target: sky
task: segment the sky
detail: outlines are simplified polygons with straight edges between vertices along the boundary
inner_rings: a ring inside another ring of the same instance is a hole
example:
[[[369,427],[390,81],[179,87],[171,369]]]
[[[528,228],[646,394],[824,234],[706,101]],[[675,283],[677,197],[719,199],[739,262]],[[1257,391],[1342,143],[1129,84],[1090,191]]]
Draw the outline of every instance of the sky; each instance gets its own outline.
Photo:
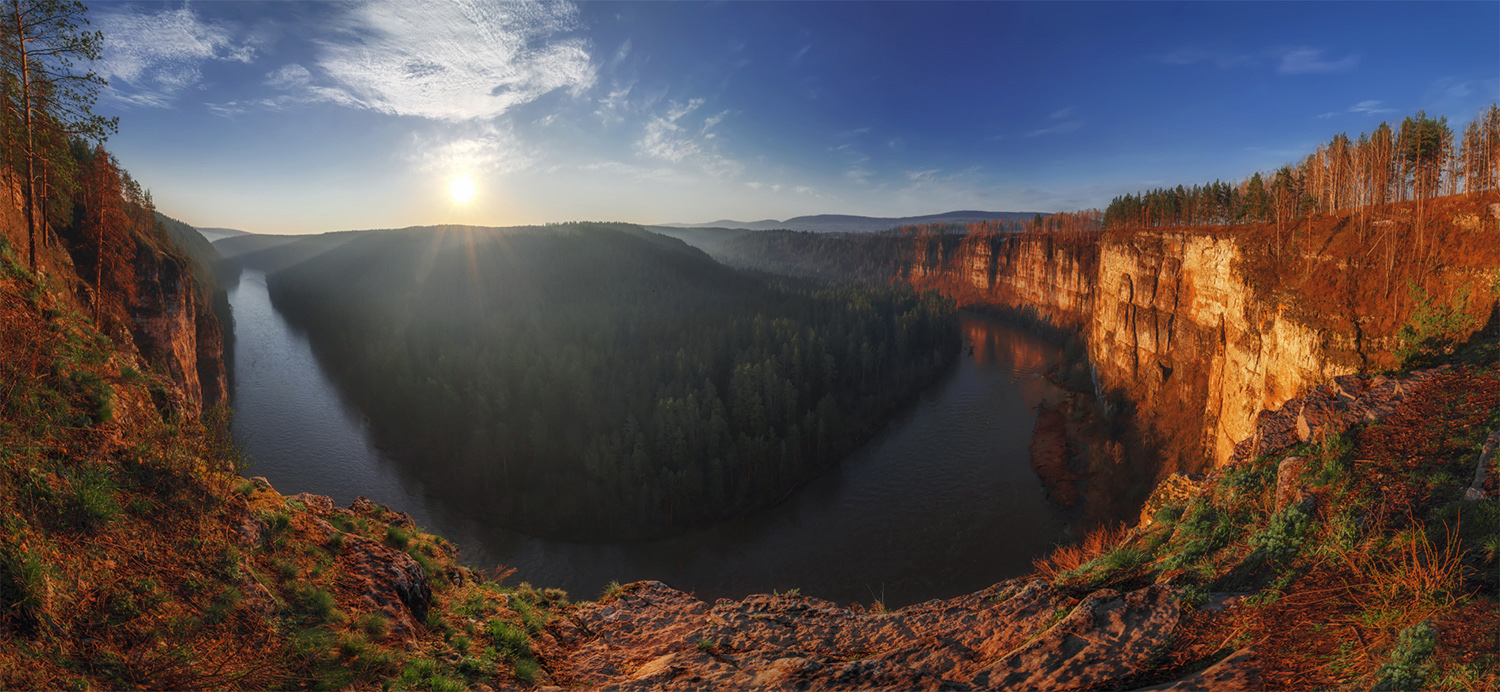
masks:
[[[1500,96],[1500,2],[957,2],[527,2],[378,0],[371,2],[91,2],[89,17],[106,42],[95,70],[110,81],[94,110],[120,120],[107,145],[153,195],[161,212],[198,226],[284,234],[451,223],[498,226],[583,220],[649,223],[776,219],[819,213],[906,216],[962,209],[1051,212],[1103,206],[1116,195],[1156,186],[1235,180],[1294,161],[1341,131],[1353,136],[1424,109],[1460,128]],[[460,177],[472,183],[473,198],[458,202],[452,187]]]

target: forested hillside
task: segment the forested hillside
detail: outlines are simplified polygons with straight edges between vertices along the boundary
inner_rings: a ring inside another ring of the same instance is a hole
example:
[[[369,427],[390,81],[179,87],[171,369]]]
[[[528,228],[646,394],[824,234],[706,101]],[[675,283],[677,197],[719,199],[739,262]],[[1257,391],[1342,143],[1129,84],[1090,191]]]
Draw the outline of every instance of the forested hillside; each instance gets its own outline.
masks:
[[[572,224],[518,229],[430,228],[367,232],[304,263],[272,275],[269,284],[278,309],[303,328],[374,421],[378,435],[401,450],[443,459],[453,475],[529,532],[590,538],[651,535],[699,524],[772,501],[870,435],[900,404],[931,382],[956,354],[960,340],[952,301],[902,288],[828,285],[748,274],[722,266],[681,242],[621,224]]]

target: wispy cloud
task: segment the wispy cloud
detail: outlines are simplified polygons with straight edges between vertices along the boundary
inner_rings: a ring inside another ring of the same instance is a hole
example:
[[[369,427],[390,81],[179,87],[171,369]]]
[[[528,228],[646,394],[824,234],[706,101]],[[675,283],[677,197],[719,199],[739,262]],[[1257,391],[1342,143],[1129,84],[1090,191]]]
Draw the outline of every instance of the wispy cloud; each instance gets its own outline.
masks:
[[[152,13],[128,7],[101,12],[94,21],[105,37],[98,73],[112,82],[103,94],[110,100],[129,105],[163,108],[171,107],[182,92],[200,86],[202,79],[201,66],[207,61],[230,61],[248,63],[254,60],[256,52],[252,46],[235,38],[233,31],[227,26],[202,20],[190,7],[185,7]]]
[[[791,56],[790,63],[795,66],[800,64],[813,47],[813,44],[810,43],[805,45]]]
[[[312,73],[301,64],[292,63],[281,67],[266,75],[263,83],[267,86],[282,92],[271,97],[236,100],[220,103],[209,103],[205,104],[210,111],[218,115],[231,118],[252,110],[280,111],[297,104],[316,102],[328,102],[348,106],[358,106],[357,102],[346,92],[341,89],[312,84]]]
[[[469,126],[469,131],[455,135],[450,133],[439,136],[414,135],[411,143],[412,159],[421,171],[437,173],[492,174],[498,175],[528,168],[539,158],[519,140],[509,126],[490,123]]]
[[[628,97],[633,89],[633,83],[612,89],[606,96],[598,99],[598,106],[594,113],[605,125],[622,123],[626,120],[625,115],[630,108]]]
[[[579,27],[577,9],[569,3],[413,2],[387,0],[356,5],[321,47],[316,65],[360,107],[385,113],[454,122],[492,118],[562,88],[578,95],[595,83],[596,71],[587,40],[564,35]]]
[[[632,40],[627,38],[617,50],[610,62],[610,68],[616,67],[624,61],[629,55],[632,49]]]
[[[1382,107],[1382,102],[1378,100],[1366,100],[1358,103],[1348,109],[1350,113],[1357,113],[1367,115],[1376,115],[1386,113],[1393,113],[1396,109]]]
[[[744,168],[741,164],[720,154],[712,141],[716,136],[710,130],[726,117],[727,111],[705,118],[700,127],[689,127],[687,118],[706,102],[702,99],[693,99],[685,104],[670,101],[665,114],[653,114],[646,123],[643,136],[636,142],[636,150],[640,155],[677,164],[689,163],[697,165],[705,172],[716,177],[735,175]]]
[[[910,181],[931,181],[935,175],[940,172],[940,169],[928,169],[922,170],[906,171],[906,175]]]
[[[1252,59],[1246,54],[1220,50],[1209,50],[1198,48],[1183,48],[1159,57],[1161,62],[1174,65],[1191,65],[1201,63],[1210,63],[1219,68],[1226,68],[1246,64]]]
[[[1326,57],[1323,49],[1301,48],[1282,50],[1278,73],[1285,74],[1331,73],[1349,71],[1357,66],[1360,56],[1353,54],[1337,59]]]
[[[1058,134],[1076,131],[1082,126],[1083,119],[1077,116],[1077,108],[1073,106],[1068,106],[1053,112],[1048,119],[1053,123],[1044,127],[1029,131],[1024,136],[1033,137],[1052,134]]]
[[[1344,111],[1337,111],[1324,113],[1317,116],[1320,119],[1330,119],[1339,115],[1344,114],[1351,113],[1360,115],[1371,116],[1395,112],[1395,109],[1383,107],[1383,101],[1375,100],[1365,100],[1355,104]]]

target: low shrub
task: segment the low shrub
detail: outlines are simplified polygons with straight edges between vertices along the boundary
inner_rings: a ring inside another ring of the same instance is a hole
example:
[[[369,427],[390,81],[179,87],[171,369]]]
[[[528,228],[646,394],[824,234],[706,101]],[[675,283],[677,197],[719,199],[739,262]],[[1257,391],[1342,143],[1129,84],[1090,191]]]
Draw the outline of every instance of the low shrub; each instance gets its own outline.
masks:
[[[1376,675],[1379,680],[1371,692],[1385,692],[1423,689],[1427,671],[1426,661],[1436,648],[1436,635],[1430,624],[1424,621],[1402,631],[1399,635],[1390,660],[1378,670]]]
[[[1305,508],[1299,504],[1289,506],[1272,516],[1267,527],[1250,537],[1250,544],[1256,547],[1250,559],[1259,559],[1269,562],[1284,562],[1294,557],[1299,551],[1311,525],[1311,516]]]

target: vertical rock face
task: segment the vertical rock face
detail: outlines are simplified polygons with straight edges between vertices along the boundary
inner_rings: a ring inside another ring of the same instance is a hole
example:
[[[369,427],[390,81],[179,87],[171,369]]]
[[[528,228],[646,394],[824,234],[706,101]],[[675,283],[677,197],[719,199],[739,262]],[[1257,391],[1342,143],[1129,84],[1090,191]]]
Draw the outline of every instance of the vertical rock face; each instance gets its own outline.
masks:
[[[134,269],[136,284],[133,299],[128,302],[132,336],[143,358],[169,376],[182,390],[189,409],[195,414],[226,399],[227,389],[220,327],[183,260],[144,242],[138,242]]]
[[[964,304],[1010,308],[1085,337],[1091,360],[1105,389],[1122,391],[1136,407],[1142,421],[1170,455],[1163,473],[1225,463],[1238,443],[1254,434],[1255,415],[1263,408],[1275,409],[1305,388],[1355,370],[1329,357],[1329,335],[1290,319],[1284,306],[1261,301],[1240,271],[1241,251],[1233,238],[1161,231],[1074,238],[1043,234],[914,237],[903,276],[916,286],[939,288]]]
[[[1096,295],[1086,332],[1090,356],[1106,386],[1122,388],[1154,428],[1178,450],[1202,449],[1216,466],[1230,459],[1235,444],[1253,434],[1255,416],[1262,408],[1276,408],[1305,388],[1354,369],[1329,361],[1326,336],[1289,319],[1282,306],[1263,304],[1236,268],[1240,250],[1232,239],[1161,233],[1106,240],[1101,243]]]

